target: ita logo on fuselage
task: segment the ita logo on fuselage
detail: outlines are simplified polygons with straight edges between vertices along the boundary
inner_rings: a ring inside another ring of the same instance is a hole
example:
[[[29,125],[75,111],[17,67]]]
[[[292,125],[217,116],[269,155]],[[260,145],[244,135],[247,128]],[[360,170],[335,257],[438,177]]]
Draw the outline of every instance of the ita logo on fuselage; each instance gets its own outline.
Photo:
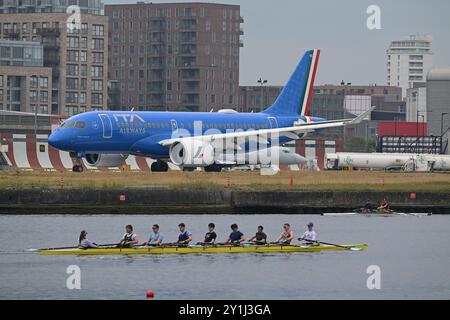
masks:
[[[113,114],[113,117],[119,130],[123,134],[146,134],[146,121],[140,116],[136,114]]]

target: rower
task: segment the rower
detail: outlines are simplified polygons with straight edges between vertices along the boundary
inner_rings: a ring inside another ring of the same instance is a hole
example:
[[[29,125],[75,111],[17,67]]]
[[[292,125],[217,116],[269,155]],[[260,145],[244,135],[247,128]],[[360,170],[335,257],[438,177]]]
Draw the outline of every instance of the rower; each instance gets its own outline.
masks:
[[[150,233],[148,241],[144,242],[144,246],[158,246],[162,243],[164,238],[160,231],[160,228],[158,224],[154,224],[152,227],[152,232]]]
[[[232,231],[231,233],[225,242],[225,244],[239,244],[245,241],[245,238],[243,233],[239,231],[239,228],[237,224],[232,224],[231,227]]]
[[[307,226],[307,231],[303,234],[301,238],[297,239],[300,241],[305,241],[305,244],[308,245],[312,245],[316,243],[317,234],[316,233],[314,230],[314,225],[311,221]]]
[[[133,231],[133,227],[132,225],[128,225],[125,227],[126,231],[126,232],[123,237],[119,242],[118,247],[131,247],[134,245],[139,243],[139,241],[136,234]]]
[[[87,239],[87,231],[83,230],[82,230],[79,237],[79,247],[83,249],[94,248],[98,248],[98,245],[92,242]]]
[[[370,213],[372,210],[372,205],[370,200],[369,198],[366,202],[366,203],[362,209],[360,210],[362,214],[363,213]]]
[[[213,223],[209,223],[208,226],[208,231],[205,235],[204,241],[196,243],[198,244],[196,245],[213,245],[215,242],[217,238],[217,235],[215,231],[215,224]]]
[[[263,232],[264,228],[263,226],[259,226],[257,230],[257,232],[249,241],[249,242],[253,242],[253,244],[258,245],[263,245],[267,243],[267,235]]]
[[[283,226],[283,230],[279,237],[277,238],[276,243],[287,245],[289,245],[294,238],[294,234],[293,229],[292,231],[289,223],[285,223]]]
[[[390,212],[391,211],[390,209],[390,205],[386,198],[385,198],[378,209],[380,211],[386,213],[386,212]]]
[[[179,238],[178,236],[178,240],[175,244],[188,246],[187,245],[192,241],[192,233],[186,229],[186,227],[184,223],[180,223],[178,226],[180,231]]]

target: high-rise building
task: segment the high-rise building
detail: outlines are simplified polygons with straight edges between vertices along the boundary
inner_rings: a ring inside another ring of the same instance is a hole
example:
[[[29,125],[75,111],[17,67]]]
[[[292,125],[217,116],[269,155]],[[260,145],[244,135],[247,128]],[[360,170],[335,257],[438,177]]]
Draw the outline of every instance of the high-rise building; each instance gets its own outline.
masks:
[[[81,15],[81,23],[75,28],[68,28],[69,13],[51,12],[57,9],[50,6],[47,12],[38,11],[38,13],[8,13],[13,12],[11,8],[5,13],[0,14],[0,39],[14,40],[19,46],[24,46],[24,50],[12,49],[12,57],[26,55],[26,44],[30,42],[42,45],[43,51],[43,67],[51,69],[51,79],[47,82],[51,91],[48,97],[48,108],[42,103],[39,107],[39,112],[64,115],[71,115],[92,110],[103,110],[107,108],[107,84],[108,56],[107,52],[108,44],[108,18],[104,16],[85,13]],[[35,94],[31,91],[27,91],[35,82],[35,78],[42,79],[39,70],[25,69],[29,66],[20,66],[15,74],[15,68],[9,68],[8,72],[3,75],[3,84],[11,84],[15,92],[20,95]],[[34,104],[23,103],[29,100],[15,99],[24,102],[7,105],[18,111],[30,112]],[[6,47],[1,54],[8,54]],[[22,81],[29,81],[29,84],[22,84]],[[6,6],[4,1],[2,9]],[[5,97],[3,103],[5,107]]]
[[[428,115],[428,123],[430,135],[438,136],[442,135],[446,145],[448,145],[450,137],[450,68],[442,68],[438,69],[434,69],[429,72],[427,79],[427,86],[426,90],[427,94],[427,101],[426,103]],[[450,148],[447,148],[447,152],[450,152]]]
[[[103,7],[101,0],[2,0],[0,3],[0,13],[48,13],[52,12],[65,13],[69,6],[77,6],[80,10],[81,13],[100,15]]]
[[[424,36],[415,35],[411,35],[408,39],[392,41],[387,52],[387,85],[401,87],[402,89],[402,97],[406,98],[406,89],[413,88],[415,83],[422,82],[426,82],[426,78],[427,74],[433,65],[432,37],[428,35]]]
[[[105,5],[105,13],[109,18],[110,49],[109,54],[109,72],[110,88],[113,94],[110,98],[110,108],[124,110],[134,109],[139,110],[206,111],[237,107],[239,92],[239,54],[242,43],[239,36],[243,34],[241,27],[243,19],[240,15],[240,6],[205,3],[179,3],[157,4],[139,2],[135,4],[113,5]]]
[[[13,111],[22,111],[43,113],[48,114],[51,101],[52,85],[52,68],[44,68],[43,53],[43,47],[39,42],[19,41],[6,40],[0,39],[0,110]]]

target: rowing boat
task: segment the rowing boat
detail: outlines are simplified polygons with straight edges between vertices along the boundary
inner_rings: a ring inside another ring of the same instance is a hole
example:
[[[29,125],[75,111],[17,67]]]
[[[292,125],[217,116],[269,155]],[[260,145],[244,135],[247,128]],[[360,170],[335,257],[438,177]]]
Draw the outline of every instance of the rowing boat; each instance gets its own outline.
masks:
[[[354,212],[349,212],[347,213],[323,213],[322,216],[339,216],[337,217],[344,216],[358,216],[377,217],[381,217],[402,216],[406,216],[423,217],[430,216],[433,214],[431,213],[411,213],[393,212],[389,213],[375,212],[368,213]]]
[[[39,250],[36,254],[43,255],[144,255],[179,254],[222,254],[245,253],[278,253],[301,252],[338,251],[356,249],[359,251],[368,248],[364,243],[357,245],[345,245],[341,246],[327,245],[289,245],[285,246],[275,245],[268,245],[256,246],[252,245],[246,246],[209,246],[169,247],[147,247],[125,248],[114,248],[68,249],[46,250]]]

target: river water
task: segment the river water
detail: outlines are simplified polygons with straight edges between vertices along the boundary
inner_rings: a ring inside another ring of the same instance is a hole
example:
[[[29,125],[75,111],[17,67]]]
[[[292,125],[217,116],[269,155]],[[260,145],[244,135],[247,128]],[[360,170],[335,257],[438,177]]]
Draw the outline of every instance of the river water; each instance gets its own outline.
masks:
[[[366,217],[362,216],[340,217],[269,215],[209,216],[4,216],[0,217],[0,299],[145,299],[146,290],[154,290],[156,299],[437,299],[450,299],[450,216],[414,217]],[[152,224],[158,222],[167,241],[176,240],[178,223],[184,222],[193,233],[195,241],[200,240],[206,231],[208,222],[215,222],[220,239],[226,238],[230,224],[237,223],[246,235],[252,234],[261,223],[271,240],[280,234],[282,223],[289,222],[297,233],[303,232],[304,227],[309,221],[314,221],[320,240],[336,243],[367,243],[370,247],[364,252],[340,251],[336,252],[308,253],[211,255],[159,256],[41,256],[25,251],[29,248],[40,248],[71,245],[76,243],[80,229],[89,230],[89,239],[98,243],[111,243],[121,238],[125,224],[133,224],[141,241],[146,238]],[[78,265],[81,271],[81,290],[69,290],[66,285],[67,269],[71,265]],[[367,286],[367,267],[376,265],[380,268],[381,289],[369,290]]]

